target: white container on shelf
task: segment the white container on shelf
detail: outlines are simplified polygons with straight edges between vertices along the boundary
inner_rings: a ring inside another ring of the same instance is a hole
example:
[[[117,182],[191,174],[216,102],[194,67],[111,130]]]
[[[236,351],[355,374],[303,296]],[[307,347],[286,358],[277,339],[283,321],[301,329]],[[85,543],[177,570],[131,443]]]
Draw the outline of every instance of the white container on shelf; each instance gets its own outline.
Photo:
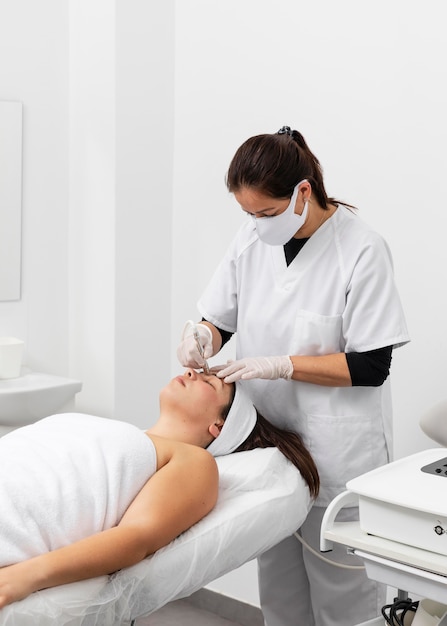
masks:
[[[0,379],[9,379],[16,378],[20,376],[22,360],[24,348],[24,342],[21,340],[14,337],[0,337]]]
[[[428,599],[421,599],[412,623],[415,626],[436,626],[441,623],[442,620],[446,619],[447,613],[447,605]]]

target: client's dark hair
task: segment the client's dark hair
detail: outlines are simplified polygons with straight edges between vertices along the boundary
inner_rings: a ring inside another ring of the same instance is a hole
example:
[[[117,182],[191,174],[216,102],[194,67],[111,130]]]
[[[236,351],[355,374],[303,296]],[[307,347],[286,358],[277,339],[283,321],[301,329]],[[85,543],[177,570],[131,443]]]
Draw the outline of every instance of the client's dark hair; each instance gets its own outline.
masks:
[[[319,491],[320,483],[317,467],[310,453],[304,444],[301,436],[294,432],[284,430],[274,425],[257,412],[257,421],[253,430],[246,440],[234,451],[239,452],[251,450],[257,448],[276,447],[289,460],[295,465],[302,475],[309,488],[310,493],[312,497],[316,497]]]

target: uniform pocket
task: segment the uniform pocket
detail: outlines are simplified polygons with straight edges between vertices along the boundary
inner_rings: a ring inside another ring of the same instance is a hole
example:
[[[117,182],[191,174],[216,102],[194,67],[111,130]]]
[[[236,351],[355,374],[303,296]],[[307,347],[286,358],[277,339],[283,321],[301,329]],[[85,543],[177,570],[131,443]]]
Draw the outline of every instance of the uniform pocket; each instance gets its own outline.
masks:
[[[322,485],[327,489],[339,491],[346,488],[347,481],[388,461],[387,449],[382,429],[380,416],[334,416],[308,415],[308,439],[310,451],[317,465]]]
[[[342,332],[342,316],[326,316],[303,310],[299,310],[296,317],[294,335],[294,345],[296,349],[296,354],[318,356],[343,351]]]

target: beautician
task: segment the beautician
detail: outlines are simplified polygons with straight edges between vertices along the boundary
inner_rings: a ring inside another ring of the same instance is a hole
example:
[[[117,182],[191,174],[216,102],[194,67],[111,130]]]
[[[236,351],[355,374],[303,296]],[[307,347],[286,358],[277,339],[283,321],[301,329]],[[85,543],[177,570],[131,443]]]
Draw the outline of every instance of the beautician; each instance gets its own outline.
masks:
[[[349,479],[387,462],[391,451],[392,410],[388,377],[393,349],[410,341],[403,312],[394,280],[392,258],[386,242],[360,219],[353,207],[326,195],[320,164],[300,133],[285,126],[277,133],[251,137],[237,150],[227,173],[227,186],[247,216],[197,305],[203,319],[198,325],[202,355],[190,331],[184,332],[177,354],[182,365],[197,368],[218,351],[237,330],[236,359],[217,372],[226,382],[245,379],[254,405],[273,423],[300,433],[317,463],[321,481],[320,495],[299,533],[304,541],[318,551],[320,523],[327,504],[342,490]],[[385,600],[383,590],[360,569],[342,569],[323,562],[293,536],[259,557],[259,582],[261,603],[266,626],[350,626],[377,616]],[[330,554],[333,560],[358,567],[362,563],[340,547]],[[344,519],[357,519],[358,509],[346,509]]]

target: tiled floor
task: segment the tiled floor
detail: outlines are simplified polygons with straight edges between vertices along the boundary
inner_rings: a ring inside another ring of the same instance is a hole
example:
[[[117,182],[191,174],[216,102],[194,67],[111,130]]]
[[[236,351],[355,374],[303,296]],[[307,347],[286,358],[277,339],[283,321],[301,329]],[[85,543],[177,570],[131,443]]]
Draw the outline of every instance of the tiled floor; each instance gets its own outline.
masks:
[[[240,626],[240,624],[220,617],[208,611],[197,608],[190,603],[184,600],[177,600],[163,607],[151,615],[145,618],[137,619],[136,626],[232,626]]]

